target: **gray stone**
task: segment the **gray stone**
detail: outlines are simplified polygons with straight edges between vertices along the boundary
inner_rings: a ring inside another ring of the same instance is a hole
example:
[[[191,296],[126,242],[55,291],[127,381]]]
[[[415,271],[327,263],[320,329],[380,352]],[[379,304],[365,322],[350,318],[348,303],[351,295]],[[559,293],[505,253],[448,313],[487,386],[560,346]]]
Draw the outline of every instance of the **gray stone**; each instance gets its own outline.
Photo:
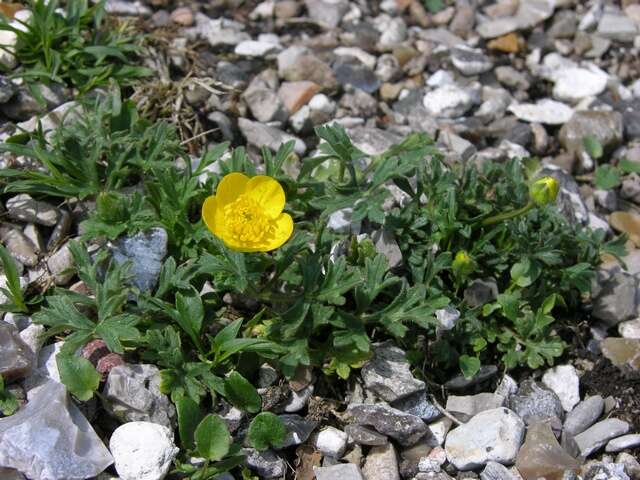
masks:
[[[154,228],[146,232],[140,232],[132,236],[125,236],[115,241],[111,247],[112,254],[115,261],[120,264],[130,261],[132,262],[130,272],[133,276],[132,283],[141,291],[150,291],[156,286],[162,266],[162,263],[167,253],[167,245],[168,241],[167,232],[162,228]]]
[[[640,434],[628,434],[615,438],[608,442],[604,450],[609,453],[619,452],[619,451],[627,449],[632,449],[640,446]]]
[[[241,451],[245,454],[245,461],[248,467],[257,473],[262,478],[270,479],[283,477],[286,472],[286,464],[284,460],[271,450],[260,452],[252,448],[245,448]]]
[[[340,23],[345,14],[349,11],[349,2],[345,0],[305,0],[305,4],[310,18],[319,23],[331,29],[336,28]]]
[[[624,15],[620,14],[605,12],[598,23],[597,34],[602,37],[612,40],[623,42],[633,42],[634,40],[640,33],[638,26],[634,20]]]
[[[281,121],[282,122],[286,121],[288,115],[282,101],[275,90],[271,89],[264,85],[255,85],[255,79],[245,91],[242,96],[254,117],[261,122]]]
[[[506,408],[499,408],[479,413],[468,422],[457,427],[448,434],[445,443],[445,448],[448,460],[459,470],[465,470],[477,468],[485,465],[490,461],[506,464],[510,464],[514,462],[519,449],[522,443],[525,431],[525,426],[522,420],[512,411]]]
[[[338,464],[327,467],[312,467],[317,480],[334,480],[338,479],[343,480],[365,480],[360,469],[357,465],[349,463],[350,464]]]
[[[185,30],[185,34],[190,38],[194,38],[199,37],[204,39],[209,43],[211,47],[228,46],[234,46],[245,40],[250,40],[250,36],[245,32],[241,31],[244,27],[241,23],[224,18],[212,19],[199,12],[195,16],[196,26]]]
[[[65,387],[57,382],[49,381],[33,395],[27,405],[12,416],[0,419],[0,466],[18,469],[30,478],[46,480],[81,480],[96,476],[114,462],[113,458],[89,423],[68,396]]]
[[[14,228],[10,226],[0,226],[0,239],[7,249],[13,258],[22,264],[28,266],[35,266],[39,260],[35,250],[35,247],[25,234],[17,228]],[[0,292],[0,295],[4,298],[4,294]]]
[[[347,410],[347,415],[354,424],[374,427],[378,432],[391,437],[398,441],[401,445],[408,446],[415,444],[419,439],[427,433],[427,426],[419,417],[408,414],[384,404],[350,404]]]
[[[632,320],[621,322],[618,326],[618,331],[621,337],[629,339],[640,339],[640,318]],[[626,257],[624,261],[627,261]]]
[[[143,421],[156,423],[171,428],[175,425],[175,408],[166,395],[160,392],[160,374],[158,369],[155,365],[145,364],[126,364],[112,368],[103,389],[103,403],[107,412],[124,422]]]
[[[389,269],[395,268],[402,264],[402,253],[393,233],[384,229],[379,229],[372,233],[372,240],[377,252],[385,256],[387,260]]]
[[[553,19],[553,23],[546,33],[550,37],[556,39],[572,39],[577,31],[578,21],[578,16],[573,10],[563,10],[558,12]]]
[[[636,315],[637,301],[636,297],[637,283],[636,279],[632,276],[623,272],[618,272],[608,278],[600,285],[601,289],[593,302],[593,316],[598,319],[603,321],[607,326],[614,326],[623,321],[632,318]]]
[[[499,66],[494,69],[494,73],[498,81],[502,84],[511,88],[515,88],[521,90],[528,90],[530,86],[530,82],[525,73],[521,72],[510,66]]]
[[[466,76],[478,75],[486,72],[492,69],[493,65],[493,61],[480,50],[476,50],[467,48],[455,48],[451,50],[450,57],[451,61],[456,69]]]
[[[567,414],[563,428],[563,433],[574,436],[584,431],[595,423],[599,419],[603,412],[604,408],[604,399],[599,395],[595,395],[584,400],[574,407],[572,411]]]
[[[502,378],[498,384],[494,393],[503,397],[507,401],[513,395],[517,393],[518,389],[518,385],[516,381],[509,375],[505,374]]]
[[[310,385],[299,391],[292,390],[289,400],[284,404],[284,412],[289,413],[293,413],[298,412],[303,409],[306,405],[309,399],[312,395],[314,391],[314,385]]]
[[[382,435],[375,431],[363,426],[353,424],[345,426],[345,432],[353,442],[362,445],[379,446],[388,443],[388,440],[386,436]]]
[[[461,315],[459,310],[450,305],[446,307],[435,311],[436,318],[438,322],[438,330],[449,330],[453,329],[460,318]]]
[[[363,467],[362,472],[367,480],[400,480],[400,476],[396,452],[393,444],[389,443],[385,445],[372,447],[367,456]]]
[[[14,219],[25,222],[29,222],[47,226],[54,226],[58,221],[60,213],[55,207],[45,202],[35,200],[29,194],[20,194],[11,198],[6,202],[6,206],[9,216]]]
[[[0,74],[0,104],[3,104],[9,101],[16,92],[16,86],[9,80],[4,76]]]
[[[264,57],[276,53],[282,49],[281,45],[278,42],[278,37],[273,38],[272,34],[261,34],[258,40],[243,40],[235,46],[234,52],[236,55],[248,57]]]
[[[559,365],[546,371],[542,379],[542,383],[547,387],[554,391],[559,398],[563,407],[566,412],[570,412],[576,404],[580,402],[579,382],[579,378],[575,368],[571,365]]]
[[[593,425],[586,430],[574,437],[576,443],[582,456],[587,457],[605,446],[609,440],[616,438],[627,433],[630,425],[626,422],[615,418],[610,418],[601,421]]]
[[[640,462],[632,455],[626,452],[622,452],[616,456],[615,463],[624,465],[625,471],[629,477],[633,480],[640,480]]]
[[[560,130],[559,138],[560,142],[567,151],[577,156],[579,156],[585,153],[583,139],[588,136],[596,138],[606,151],[612,151],[623,143],[623,117],[619,112],[596,111],[578,111],[571,118]]]
[[[303,155],[306,150],[306,144],[300,139],[284,132],[280,129],[249,120],[241,117],[238,121],[239,128],[249,144],[259,148],[266,147],[274,151],[278,150],[281,144],[285,143],[291,140],[295,141],[294,151],[299,155]]]
[[[69,241],[60,248],[52,255],[51,255],[47,261],[47,265],[49,272],[53,275],[53,279],[56,285],[67,285],[76,274],[74,267],[75,263],[73,255],[69,246]]]
[[[475,395],[463,396],[450,395],[447,399],[446,410],[454,415],[463,421],[466,421],[470,418],[483,411],[494,409],[504,406],[505,399],[501,395],[497,395],[493,393],[480,393]]]
[[[361,375],[367,389],[371,391],[387,402],[395,401],[425,389],[425,382],[414,378],[410,370],[410,365],[406,359],[405,353],[390,342],[373,345],[373,357],[363,365]]]
[[[380,81],[372,69],[369,68],[360,61],[354,57],[340,57],[334,64],[332,68],[336,79],[343,86],[349,85],[368,93],[374,93],[380,88]]]
[[[509,407],[528,425],[538,421],[558,419],[562,420],[564,416],[563,406],[557,395],[551,390],[541,386],[534,381],[528,380],[521,384],[517,394],[510,397],[509,402]]]
[[[540,171],[540,176],[548,175],[553,177],[560,183],[560,191],[556,203],[559,210],[571,225],[581,224],[582,225],[587,225],[589,214],[587,207],[581,197],[579,187],[573,177],[558,167],[553,167],[552,165],[548,165]]]
[[[288,432],[282,448],[298,445],[304,443],[309,437],[318,424],[317,422],[305,419],[299,415],[295,414],[283,414],[279,416]]]
[[[33,369],[35,362],[34,352],[29,347],[21,338],[17,329],[12,325],[0,320],[0,374],[7,383],[27,376]]]
[[[588,467],[583,477],[586,480],[630,480],[630,477],[626,474],[624,465],[615,463],[598,463]]]
[[[489,461],[486,465],[484,469],[480,475],[480,480],[520,480],[521,478],[518,474],[518,477],[503,465],[493,461]]]
[[[496,281],[493,279],[474,279],[471,283],[464,291],[463,294],[465,302],[471,307],[478,307],[483,305],[496,299],[498,294],[498,289]]]
[[[127,0],[128,1],[120,0],[107,0],[105,3],[105,11],[114,15],[129,16],[137,17],[142,16],[147,17],[151,15],[151,9],[147,6],[138,0],[133,1]]]
[[[377,128],[365,127],[353,127],[346,130],[353,144],[366,154],[371,156],[383,154],[393,145],[402,142],[402,137],[394,133]]]
[[[442,414],[427,398],[427,393],[424,391],[420,391],[395,401],[391,405],[392,407],[420,418],[426,422],[429,422],[440,417]]]
[[[520,27],[519,21],[514,17],[504,17],[486,21],[477,26],[477,31],[483,39],[490,39],[499,37],[516,30]]]

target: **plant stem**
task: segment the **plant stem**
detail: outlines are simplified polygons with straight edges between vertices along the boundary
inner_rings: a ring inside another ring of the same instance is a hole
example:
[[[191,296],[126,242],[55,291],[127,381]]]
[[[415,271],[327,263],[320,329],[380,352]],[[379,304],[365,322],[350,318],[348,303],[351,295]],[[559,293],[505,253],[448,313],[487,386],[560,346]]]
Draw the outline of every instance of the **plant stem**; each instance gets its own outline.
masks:
[[[519,209],[514,210],[495,215],[496,216],[489,217],[480,222],[480,225],[485,226],[491,225],[507,220],[520,216],[526,213],[536,206],[531,202],[525,206]]]

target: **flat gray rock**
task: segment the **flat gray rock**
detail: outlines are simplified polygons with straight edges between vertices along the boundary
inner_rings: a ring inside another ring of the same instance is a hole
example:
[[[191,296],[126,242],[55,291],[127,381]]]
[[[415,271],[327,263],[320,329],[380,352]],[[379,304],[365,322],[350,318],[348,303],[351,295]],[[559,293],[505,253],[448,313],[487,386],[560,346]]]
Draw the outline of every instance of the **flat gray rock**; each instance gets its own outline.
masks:
[[[387,402],[395,401],[425,389],[425,382],[414,378],[410,370],[410,364],[406,359],[405,352],[394,346],[390,341],[380,344],[373,344],[373,357],[363,365],[361,375],[365,384],[366,388]]]
[[[596,395],[586,399],[578,404],[572,411],[567,414],[563,428],[564,433],[574,436],[584,431],[595,423],[600,417],[604,409],[604,401],[601,396]]]
[[[42,480],[82,480],[96,476],[113,463],[113,458],[87,420],[69,397],[63,385],[50,380],[36,392],[26,406],[13,415],[0,420],[0,466],[12,468],[24,473],[27,477]]]
[[[548,420],[556,418],[561,421],[564,416],[564,410],[561,401],[553,391],[542,386],[533,381],[529,380],[522,383],[517,394],[511,396],[509,400],[509,406],[527,425],[534,422],[544,420]]]
[[[34,367],[35,361],[35,356],[32,350],[21,338],[18,330],[12,325],[0,320],[0,374],[7,382],[22,378],[28,375]]]
[[[350,464],[339,464],[328,467],[312,467],[317,480],[365,480],[360,469],[357,465],[348,463]]]
[[[601,448],[610,440],[625,434],[629,431],[629,425],[627,422],[613,418],[609,418],[595,424],[583,432],[574,437],[576,443],[580,451],[581,455],[587,457]]]
[[[618,452],[622,450],[635,448],[640,446],[640,434],[628,434],[616,438],[608,442],[605,448],[605,452],[611,453]]]
[[[401,445],[409,446],[414,444],[427,433],[427,426],[419,417],[408,414],[384,404],[350,404],[347,410],[347,416],[351,418],[352,422],[358,425],[371,426],[380,433],[391,437],[398,441]]]

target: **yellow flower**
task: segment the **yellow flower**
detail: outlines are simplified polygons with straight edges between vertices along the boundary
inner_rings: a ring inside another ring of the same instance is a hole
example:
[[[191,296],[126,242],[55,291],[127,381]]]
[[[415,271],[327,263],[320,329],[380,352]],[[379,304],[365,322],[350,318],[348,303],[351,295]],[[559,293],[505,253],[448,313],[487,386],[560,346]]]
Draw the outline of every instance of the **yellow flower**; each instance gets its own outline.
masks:
[[[216,194],[207,198],[202,206],[202,217],[209,230],[224,242],[228,248],[241,252],[267,252],[280,247],[289,239],[293,231],[293,221],[290,215],[282,212],[285,205],[285,194],[281,185],[269,176],[257,176],[250,178],[240,173],[230,173],[223,178],[218,186]]]
[[[559,184],[556,179],[550,176],[547,176],[539,179],[530,186],[530,199],[538,206],[543,206],[555,202],[560,189]]]

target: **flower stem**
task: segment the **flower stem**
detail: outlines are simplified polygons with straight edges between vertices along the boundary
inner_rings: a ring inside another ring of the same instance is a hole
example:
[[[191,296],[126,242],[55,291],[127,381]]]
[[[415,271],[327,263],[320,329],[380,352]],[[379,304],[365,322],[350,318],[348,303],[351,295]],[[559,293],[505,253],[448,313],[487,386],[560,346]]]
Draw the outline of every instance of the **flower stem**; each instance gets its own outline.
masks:
[[[507,220],[520,216],[526,213],[535,207],[534,202],[530,202],[522,208],[502,213],[489,217],[480,222],[480,225],[485,226],[491,225]]]

